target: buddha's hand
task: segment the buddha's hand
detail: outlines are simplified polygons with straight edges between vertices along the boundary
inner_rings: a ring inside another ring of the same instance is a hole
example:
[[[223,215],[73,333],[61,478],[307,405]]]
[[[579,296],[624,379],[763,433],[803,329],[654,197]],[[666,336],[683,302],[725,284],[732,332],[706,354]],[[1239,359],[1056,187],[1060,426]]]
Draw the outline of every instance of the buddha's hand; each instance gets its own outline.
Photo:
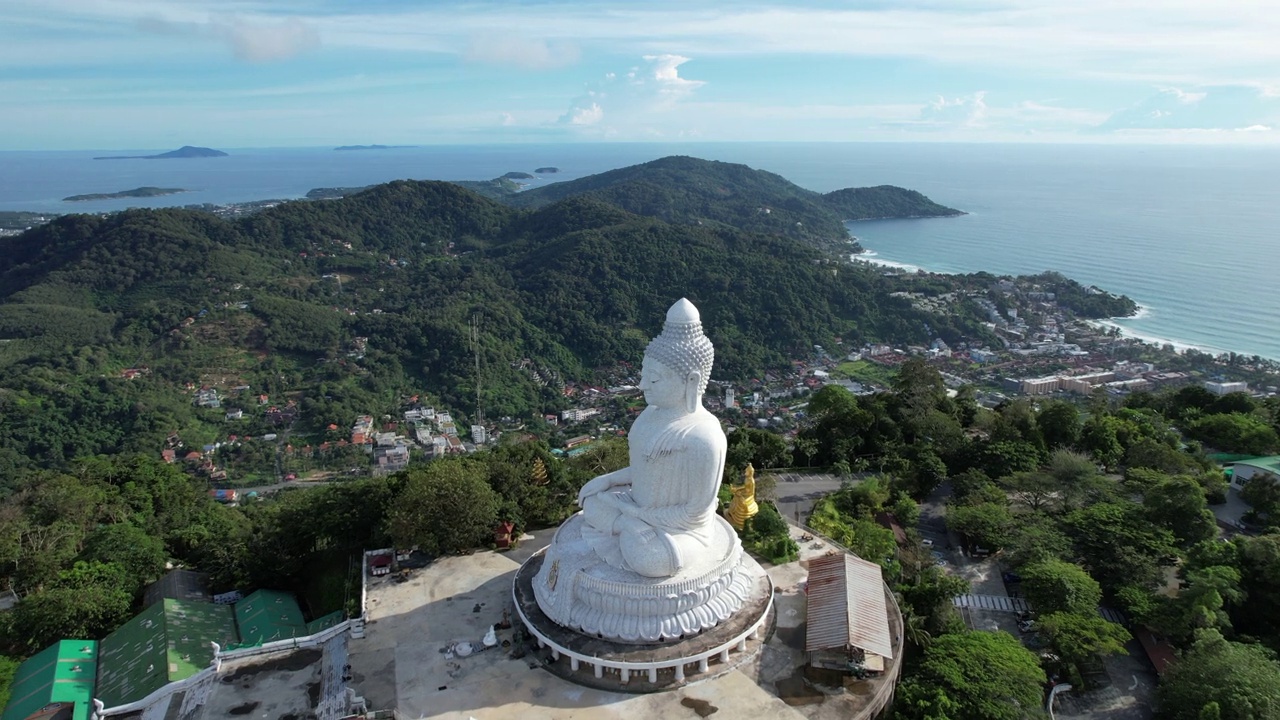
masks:
[[[581,506],[587,498],[606,492],[615,487],[630,484],[627,477],[625,470],[604,474],[593,479],[584,485],[578,493],[578,504]]]

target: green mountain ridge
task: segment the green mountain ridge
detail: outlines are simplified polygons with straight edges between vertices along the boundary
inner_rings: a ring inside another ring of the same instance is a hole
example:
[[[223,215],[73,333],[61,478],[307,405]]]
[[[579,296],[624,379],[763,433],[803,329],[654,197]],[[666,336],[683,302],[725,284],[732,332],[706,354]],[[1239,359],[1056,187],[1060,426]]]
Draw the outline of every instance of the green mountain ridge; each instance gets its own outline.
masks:
[[[983,332],[979,323],[932,315],[891,294],[896,282],[869,268],[852,267],[815,248],[812,236],[762,231],[756,215],[737,215],[737,209],[759,201],[749,188],[786,188],[780,177],[684,158],[660,168],[663,175],[694,190],[669,189],[668,198],[704,197],[701,225],[648,203],[656,186],[647,171],[633,182],[610,180],[606,192],[564,193],[517,209],[446,182],[396,181],[326,202],[292,201],[233,222],[192,210],[131,210],[105,216],[70,215],[0,242],[0,468],[63,464],[80,455],[132,451],[155,452],[169,432],[214,441],[222,418],[193,407],[190,387],[241,387],[298,403],[300,438],[333,424],[346,428],[355,415],[394,409],[398,394],[426,392],[458,411],[474,406],[475,383],[468,323],[479,320],[484,402],[490,416],[552,412],[565,404],[555,379],[590,379],[597,368],[637,361],[672,300],[685,295],[698,305],[717,350],[716,379],[749,379],[833,339],[919,342]],[[787,222],[844,231],[830,210],[817,211],[815,196],[799,194]],[[120,373],[129,367],[147,369],[124,380]]]

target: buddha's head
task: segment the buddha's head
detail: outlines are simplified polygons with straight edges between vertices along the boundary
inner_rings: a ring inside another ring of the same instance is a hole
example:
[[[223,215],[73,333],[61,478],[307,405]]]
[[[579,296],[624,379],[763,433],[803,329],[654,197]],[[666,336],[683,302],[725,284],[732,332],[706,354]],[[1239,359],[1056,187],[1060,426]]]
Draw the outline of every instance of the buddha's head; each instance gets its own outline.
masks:
[[[647,403],[661,408],[678,409],[691,413],[698,407],[708,382],[714,359],[714,352],[711,342],[702,331],[699,312],[688,299],[681,299],[669,309],[662,333],[651,342],[645,352],[641,382]]]

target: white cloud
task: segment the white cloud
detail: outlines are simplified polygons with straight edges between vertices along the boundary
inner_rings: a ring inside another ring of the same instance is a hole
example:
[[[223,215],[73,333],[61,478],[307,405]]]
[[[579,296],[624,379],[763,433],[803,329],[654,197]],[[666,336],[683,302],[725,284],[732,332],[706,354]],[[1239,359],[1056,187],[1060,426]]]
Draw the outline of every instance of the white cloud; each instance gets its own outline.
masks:
[[[215,38],[227,44],[238,59],[250,62],[267,62],[287,59],[320,46],[320,36],[314,25],[296,17],[279,19],[259,18],[251,19],[235,15],[226,17],[213,17],[204,21],[174,21],[155,16],[140,18],[135,25],[146,33],[161,35],[190,36]]]
[[[1280,121],[1280,97],[1269,92],[1268,88],[1254,85],[1229,85],[1205,87],[1190,91],[1175,87],[1162,87],[1133,105],[1115,112],[1096,126],[1096,130],[1105,132],[1135,130],[1230,130],[1254,127],[1271,127]]]
[[[483,3],[448,0],[422,4],[352,3],[345,8],[323,0],[297,0],[287,3],[251,0],[7,0],[0,9],[0,26],[87,27],[135,22],[140,17],[155,16],[171,22],[208,23],[210,17],[241,16],[259,25],[293,19],[315,29],[328,45],[377,50],[468,55],[472,48],[490,49],[495,28],[518,28],[517,37],[547,40],[517,40],[511,54],[537,67],[571,62],[567,39],[636,55],[670,52],[696,57],[732,55],[830,55],[916,58],[971,67],[1017,68],[1062,76],[1135,78],[1162,84],[1280,83],[1280,15],[1273,0],[1163,0],[1155,12],[1149,0],[973,0],[969,2],[875,3],[862,7],[797,7],[777,0],[728,5],[709,11],[698,4],[598,2]],[[284,48],[264,47],[267,41],[234,29],[227,39],[246,57],[275,57],[298,45],[299,38],[283,40]]]
[[[576,126],[587,126],[599,124],[604,117],[604,110],[598,103],[591,101],[587,106],[575,106],[561,118],[561,122]]]
[[[984,126],[988,109],[985,101],[986,91],[979,91],[967,96],[950,99],[940,96],[926,105],[921,111],[919,119],[923,125],[932,126],[979,128]]]
[[[499,114],[500,124],[505,127],[515,126],[516,122],[514,116],[508,112],[503,112]]]
[[[592,128],[591,133],[614,137],[688,137],[698,129],[682,125],[682,111],[686,102],[706,82],[682,77],[679,68],[691,59],[673,54],[643,55],[645,65],[633,68],[621,78],[614,72],[606,72],[600,81],[591,85],[586,93],[573,101],[570,108],[559,120],[559,124]]]
[[[319,45],[319,36],[314,27],[297,18],[287,18],[276,23],[254,23],[238,18],[232,18],[226,21],[216,21],[210,24],[215,33],[230,44],[237,58],[253,62],[265,62],[290,58]]]
[[[474,37],[463,54],[464,58],[472,62],[483,63],[534,70],[545,70],[563,67],[577,63],[580,54],[577,46],[570,43],[556,42],[521,37],[514,33],[486,34]]]

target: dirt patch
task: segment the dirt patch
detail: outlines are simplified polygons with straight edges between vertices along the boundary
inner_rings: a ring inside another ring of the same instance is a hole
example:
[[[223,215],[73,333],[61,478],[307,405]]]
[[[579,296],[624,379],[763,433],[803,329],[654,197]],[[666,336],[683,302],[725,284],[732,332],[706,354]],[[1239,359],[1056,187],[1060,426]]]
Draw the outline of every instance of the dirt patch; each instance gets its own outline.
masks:
[[[681,700],[681,705],[692,710],[701,718],[705,718],[717,712],[719,708],[708,701],[700,699],[686,697]]]
[[[323,657],[323,651],[319,649],[303,649],[275,659],[238,668],[235,672],[221,681],[230,683],[243,678],[249,678],[261,672],[273,672],[277,671],[296,672],[304,669],[320,661]]]
[[[321,682],[314,682],[307,685],[307,691],[310,707],[314,709],[318,706],[321,690]]]
[[[790,706],[799,706],[817,704],[824,702],[826,696],[821,692],[807,683],[804,678],[804,667],[796,669],[789,677],[782,678],[775,682],[778,697]]]
[[[260,705],[260,703],[256,701],[241,704],[231,708],[228,710],[228,714],[235,716],[246,715],[250,713]]]

